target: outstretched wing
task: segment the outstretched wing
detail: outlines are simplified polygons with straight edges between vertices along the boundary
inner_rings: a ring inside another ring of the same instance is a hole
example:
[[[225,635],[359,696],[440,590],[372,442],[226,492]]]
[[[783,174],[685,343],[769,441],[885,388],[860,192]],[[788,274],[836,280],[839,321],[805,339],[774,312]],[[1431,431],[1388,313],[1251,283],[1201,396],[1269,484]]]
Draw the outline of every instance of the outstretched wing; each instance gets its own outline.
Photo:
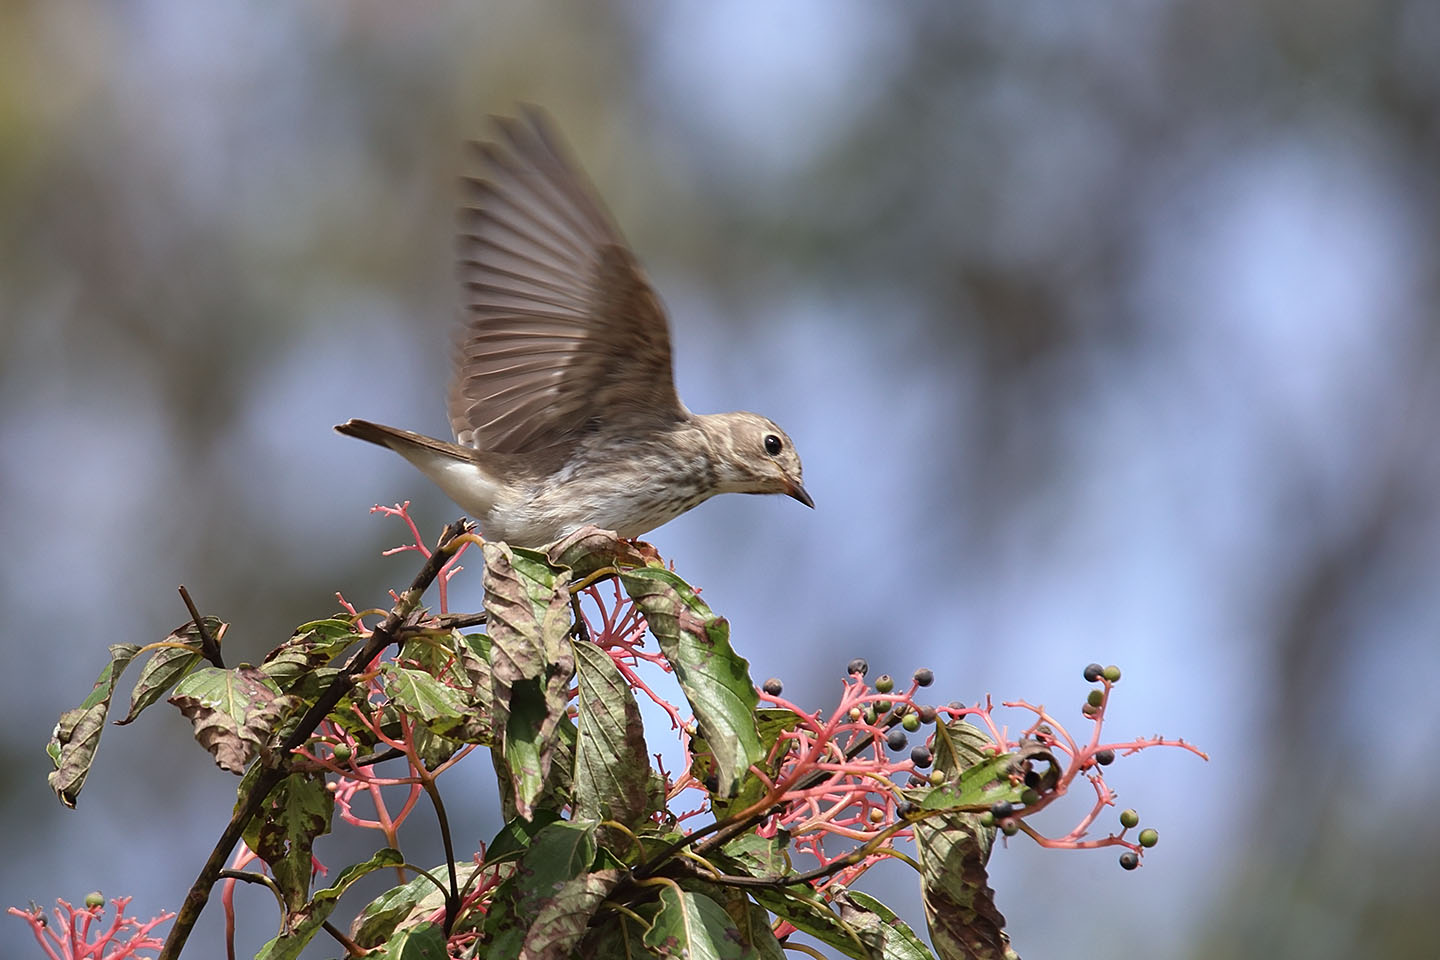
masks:
[[[475,144],[479,174],[466,180],[471,202],[463,209],[459,267],[465,290],[466,319],[456,351],[448,414],[458,443],[485,451],[520,454],[573,441],[587,428],[623,419],[674,420],[686,415],[674,388],[668,325],[664,310],[593,188],[567,155],[547,118],[536,109],[526,108],[522,119],[496,118],[498,142]]]

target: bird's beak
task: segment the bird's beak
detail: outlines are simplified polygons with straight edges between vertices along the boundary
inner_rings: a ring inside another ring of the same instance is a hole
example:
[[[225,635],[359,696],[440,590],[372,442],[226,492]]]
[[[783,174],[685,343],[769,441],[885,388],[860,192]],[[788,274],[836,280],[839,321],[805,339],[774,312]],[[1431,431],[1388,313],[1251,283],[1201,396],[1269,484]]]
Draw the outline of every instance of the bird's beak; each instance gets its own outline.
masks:
[[[805,489],[800,483],[787,481],[787,494],[794,499],[808,507],[814,509],[814,503],[811,497]]]

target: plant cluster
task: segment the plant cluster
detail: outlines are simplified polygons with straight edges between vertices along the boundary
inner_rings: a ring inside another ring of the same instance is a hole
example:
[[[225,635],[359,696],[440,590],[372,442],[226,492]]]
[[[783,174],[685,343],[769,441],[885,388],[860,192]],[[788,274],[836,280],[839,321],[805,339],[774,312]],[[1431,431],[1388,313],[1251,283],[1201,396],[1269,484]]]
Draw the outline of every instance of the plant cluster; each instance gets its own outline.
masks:
[[[403,505],[375,510],[400,518],[408,528],[423,569],[388,610],[354,608],[302,626],[258,665],[225,666],[220,648],[226,625],[191,608],[192,620],[150,648],[118,643],[88,700],[62,716],[50,746],[56,795],[73,806],[90,767],[120,674],[147,652],[124,724],[167,693],[219,766],[241,775],[236,811],[182,907],[160,957],[176,957],[216,883],[233,932],[235,883],[260,883],[275,893],[280,929],[258,956],[293,958],[322,930],[352,957],[540,958],[677,956],[779,958],[800,930],[848,957],[905,959],[1014,956],[984,871],[995,836],[1025,834],[1048,848],[1122,847],[1121,865],[1133,869],[1159,836],[1125,810],[1116,830],[1091,838],[1091,829],[1116,799],[1102,772],[1118,757],[1163,744],[1200,752],[1179,739],[1108,740],[1101,734],[1120,670],[1092,663],[1082,672],[1092,687],[1078,713],[1086,732],[1072,735],[1050,710],[1021,700],[1003,703],[1024,721],[1014,735],[999,723],[993,702],[939,704],[927,695],[936,677],[923,667],[902,684],[852,660],[833,706],[817,711],[788,700],[778,678],[757,687],[730,642],[728,624],[646,546],[588,527],[540,551],[481,541],[463,524],[453,524],[428,548]],[[481,747],[497,770],[505,824],[470,856],[457,855],[438,779]],[[922,886],[930,945],[881,902],[852,886],[868,868],[890,857],[914,866]],[[324,887],[313,847],[337,817],[348,826],[379,831],[382,841],[373,857],[345,867]],[[435,811],[446,862],[422,868],[405,860],[400,830],[422,802]],[[451,614],[445,587],[472,545],[483,554],[484,613]],[[649,748],[637,694],[662,710],[689,763],[672,773]],[[1033,827],[1029,818],[1059,801],[1079,781],[1094,797],[1069,833],[1050,838]],[[331,921],[340,899],[361,877],[392,870],[396,884],[364,906],[344,930]],[[127,901],[116,900],[116,930],[135,931],[120,958],[160,946],[149,933],[165,919],[120,922]],[[654,671],[671,674],[685,697],[682,706],[655,692]],[[62,902],[61,922],[87,927],[98,906],[75,912]],[[439,583],[438,614],[419,607],[430,583]],[[72,949],[46,947],[51,957],[101,956]],[[13,911],[42,930],[39,910]]]

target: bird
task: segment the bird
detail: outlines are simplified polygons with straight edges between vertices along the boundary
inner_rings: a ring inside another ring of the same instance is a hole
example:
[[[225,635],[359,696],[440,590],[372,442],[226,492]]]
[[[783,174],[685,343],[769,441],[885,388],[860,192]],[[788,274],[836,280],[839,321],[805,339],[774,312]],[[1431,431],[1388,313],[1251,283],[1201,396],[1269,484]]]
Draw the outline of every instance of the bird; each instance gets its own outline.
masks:
[[[388,448],[408,460],[476,521],[483,538],[523,547],[543,546],[590,524],[633,540],[721,493],[784,494],[813,509],[814,503],[803,484],[801,460],[789,435],[769,418],[747,411],[693,414],[676,393],[667,313],[612,217],[543,110],[526,106],[514,117],[493,117],[494,139],[469,144],[476,171],[464,178],[457,253],[464,312],[454,349],[447,411],[455,442],[355,418],[334,427],[339,433]]]

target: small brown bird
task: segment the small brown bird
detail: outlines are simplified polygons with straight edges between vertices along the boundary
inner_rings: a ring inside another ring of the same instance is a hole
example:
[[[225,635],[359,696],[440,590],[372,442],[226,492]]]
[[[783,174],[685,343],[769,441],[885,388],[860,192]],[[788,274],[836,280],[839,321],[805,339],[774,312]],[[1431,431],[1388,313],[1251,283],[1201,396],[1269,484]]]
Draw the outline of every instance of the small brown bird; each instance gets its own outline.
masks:
[[[474,144],[480,175],[465,180],[472,202],[461,211],[460,271],[466,294],[466,319],[456,347],[448,410],[456,444],[354,418],[336,427],[338,432],[387,447],[406,458],[477,520],[485,537],[527,547],[549,543],[588,523],[636,538],[719,493],[783,493],[813,508],[802,482],[802,463],[784,430],[755,413],[692,414],[679,399],[674,385],[668,324],[664,309],[610,216],[542,113],[525,108],[522,119],[496,118],[499,143]]]

